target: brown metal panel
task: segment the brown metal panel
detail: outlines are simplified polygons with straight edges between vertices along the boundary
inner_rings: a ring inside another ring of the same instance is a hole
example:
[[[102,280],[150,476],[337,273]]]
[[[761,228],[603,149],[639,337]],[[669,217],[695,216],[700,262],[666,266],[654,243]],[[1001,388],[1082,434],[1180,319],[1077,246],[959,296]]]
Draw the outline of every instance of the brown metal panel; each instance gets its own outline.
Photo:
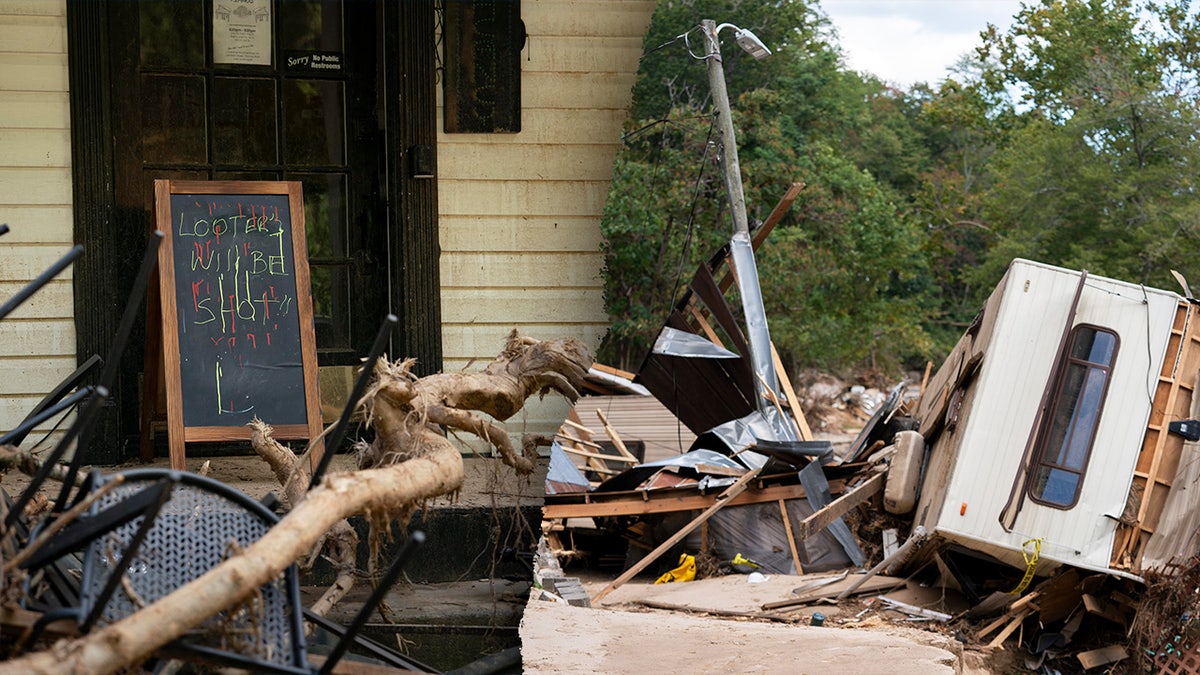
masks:
[[[745,360],[689,358],[661,355],[650,352],[638,372],[636,381],[642,384],[687,426],[693,433],[700,434],[722,423],[745,416],[757,408],[752,405],[753,389],[745,390],[738,386],[739,381],[750,382],[749,367]],[[682,314],[675,310],[666,325],[681,330],[690,330]]]

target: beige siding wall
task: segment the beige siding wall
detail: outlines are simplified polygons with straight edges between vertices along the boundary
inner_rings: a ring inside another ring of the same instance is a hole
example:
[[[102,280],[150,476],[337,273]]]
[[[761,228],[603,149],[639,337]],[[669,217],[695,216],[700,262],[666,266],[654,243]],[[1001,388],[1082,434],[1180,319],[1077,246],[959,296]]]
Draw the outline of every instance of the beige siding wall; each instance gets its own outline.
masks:
[[[0,238],[0,302],[8,299],[70,248],[72,241],[71,188],[65,3],[61,0],[0,0],[0,224],[10,225],[10,232]],[[69,269],[0,323],[0,431],[14,427],[37,401],[76,366],[71,273]]]
[[[599,225],[647,25],[654,8],[653,0],[522,0],[522,15],[529,37],[521,58],[522,132],[515,134],[438,134],[438,156],[444,370],[459,370],[474,359],[484,363],[495,356],[513,327],[536,338],[576,336],[597,348],[609,324],[603,306]],[[523,418],[509,422],[510,431],[546,431],[557,427],[568,410],[559,397],[548,397],[543,403],[532,401]]]

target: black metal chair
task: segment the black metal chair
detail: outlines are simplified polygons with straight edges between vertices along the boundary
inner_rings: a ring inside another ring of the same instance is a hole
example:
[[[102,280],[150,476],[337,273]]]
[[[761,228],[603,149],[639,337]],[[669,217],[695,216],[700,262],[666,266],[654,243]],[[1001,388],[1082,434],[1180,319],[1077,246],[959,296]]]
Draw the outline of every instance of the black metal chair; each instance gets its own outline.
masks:
[[[93,471],[79,494],[94,492],[121,475],[121,484],[95,501],[84,516],[64,529],[20,566],[32,571],[43,568],[57,571],[76,551],[82,572],[77,594],[55,592],[46,595],[47,605],[32,607],[44,613],[23,647],[36,638],[39,629],[60,618],[74,618],[81,632],[119,620],[197,578],[258,539],[279,521],[279,517],[258,501],[225,484],[197,474],[146,467],[106,476]],[[258,673],[302,674],[329,673],[352,646],[389,666],[424,672],[437,671],[359,635],[362,625],[394,582],[423,534],[415,531],[348,628],[306,612],[300,603],[298,570],[291,564],[279,577],[261,587],[250,601],[209,619],[187,635],[160,649],[161,655],[246,669]],[[307,620],[340,638],[318,670],[308,663],[303,624]]]
[[[115,622],[197,578],[263,536],[279,519],[260,503],[225,484],[196,474],[158,469],[138,469],[122,472],[123,483],[93,504],[93,513],[100,514],[166,482],[170,493],[157,510],[138,517],[91,541],[84,555],[77,619],[85,632],[93,624]],[[209,619],[192,633],[172,643],[164,652],[265,673],[310,673],[306,655],[297,569],[289,566],[280,577],[262,586],[251,601]],[[101,477],[92,486],[95,490],[113,477]],[[122,570],[124,581],[115,573]]]

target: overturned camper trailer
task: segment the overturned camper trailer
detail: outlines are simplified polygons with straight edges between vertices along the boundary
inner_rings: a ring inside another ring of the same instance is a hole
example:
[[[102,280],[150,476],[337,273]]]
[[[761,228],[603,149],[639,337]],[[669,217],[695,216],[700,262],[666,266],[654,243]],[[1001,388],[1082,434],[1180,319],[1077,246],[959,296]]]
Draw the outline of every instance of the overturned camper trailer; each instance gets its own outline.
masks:
[[[1169,428],[1188,418],[1200,360],[1196,304],[1178,294],[1023,260],[1014,260],[984,307],[925,389],[914,413],[926,443],[913,519],[943,545],[956,545],[1044,575],[1060,565],[1130,576],[1196,552],[1195,533],[1200,506],[1188,502],[1200,489],[1194,481],[1197,461],[1180,461],[1185,453],[1194,458],[1197,446]]]

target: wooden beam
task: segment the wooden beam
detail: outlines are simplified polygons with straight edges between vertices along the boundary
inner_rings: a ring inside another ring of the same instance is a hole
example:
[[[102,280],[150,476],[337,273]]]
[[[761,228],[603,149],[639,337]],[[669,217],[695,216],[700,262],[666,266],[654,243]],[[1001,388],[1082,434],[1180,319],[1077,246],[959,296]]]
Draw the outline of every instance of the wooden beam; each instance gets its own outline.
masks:
[[[596,409],[596,414],[600,420],[608,436],[617,450],[622,456],[636,464],[641,463],[627,448],[614,427],[609,422],[606,416],[602,410]]]
[[[752,248],[756,251],[774,228],[792,206],[800,193],[807,185],[802,182],[793,182],[760,227],[755,233],[752,239]]]
[[[1039,592],[1033,592],[1012,603],[1006,611],[999,617],[979,630],[976,635],[976,639],[981,639],[1007,623],[1014,616],[1028,609],[1038,610],[1040,608],[1036,605],[1031,605],[1032,601],[1039,597]]]
[[[987,646],[993,648],[1001,647],[1005,640],[1020,627],[1023,622],[1034,610],[1032,607],[1027,607],[1011,619],[1011,620],[996,636]]]
[[[799,430],[800,440],[805,441],[813,441],[813,436],[797,397],[777,350],[772,341],[771,346],[772,357],[779,381],[793,418]]]
[[[569,418],[564,421],[564,426],[569,426],[585,434],[589,438],[594,434],[593,430],[574,420]],[[574,415],[574,410],[571,411]]]
[[[738,480],[719,495],[716,502],[676,533],[636,563],[592,598],[593,605],[611,592],[631,579],[658,559],[662,555],[721,509],[730,503],[732,499],[744,491],[751,480],[759,474],[761,467],[752,470]]]
[[[1128,653],[1124,647],[1120,645],[1111,645],[1106,647],[1082,652],[1076,655],[1081,664],[1085,670],[1122,660],[1128,658]]]
[[[803,587],[794,590],[796,597],[764,604],[760,607],[765,611],[780,609],[786,610],[790,608],[816,603],[828,598],[839,597],[844,592],[848,595],[861,595],[892,590],[905,585],[905,579],[896,577],[884,576],[876,576],[869,580],[863,581],[858,579],[838,578],[831,579],[825,585],[803,589]]]
[[[803,575],[803,571],[801,561],[795,541],[793,530],[791,526],[785,500],[779,498],[778,503],[780,508],[782,521],[797,575]]]
[[[592,458],[600,460],[609,460],[631,464],[638,464],[637,458],[631,458],[601,453],[596,453],[569,447],[563,446],[562,450],[567,453],[583,457]]]
[[[598,450],[602,449],[602,446],[593,442],[581,439],[562,431],[558,431],[555,436],[570,443],[579,445],[579,446],[592,448]]]
[[[804,540],[818,533],[855,507],[882,490],[884,483],[885,474],[880,473],[873,476],[857,488],[843,495],[823,508],[804,519],[797,527],[799,539]]]
[[[706,509],[715,503],[716,496],[694,493],[691,488],[685,490],[690,494],[679,495],[680,490],[659,490],[640,493],[645,499],[636,494],[610,499],[597,499],[602,493],[588,494],[589,502],[581,503],[549,503],[554,496],[547,495],[547,502],[543,507],[543,519],[550,519],[643,515],[685,511],[696,511]],[[745,490],[730,500],[730,505],[741,505],[767,503],[779,500],[802,499],[806,497],[806,493],[800,484]],[[831,488],[839,484],[831,481]]]
[[[790,208],[806,184],[802,182],[793,182],[763,223],[755,232],[751,241],[752,251],[756,251]],[[728,271],[719,282],[718,286],[722,293],[728,290],[736,281],[736,275],[731,258],[727,258]]]
[[[636,374],[603,364],[595,362],[590,367],[604,373],[627,379],[631,381],[636,377]]]
[[[717,346],[724,348],[724,345],[715,331],[705,317],[698,306],[691,304],[688,308],[689,314],[694,318],[709,340]]]

